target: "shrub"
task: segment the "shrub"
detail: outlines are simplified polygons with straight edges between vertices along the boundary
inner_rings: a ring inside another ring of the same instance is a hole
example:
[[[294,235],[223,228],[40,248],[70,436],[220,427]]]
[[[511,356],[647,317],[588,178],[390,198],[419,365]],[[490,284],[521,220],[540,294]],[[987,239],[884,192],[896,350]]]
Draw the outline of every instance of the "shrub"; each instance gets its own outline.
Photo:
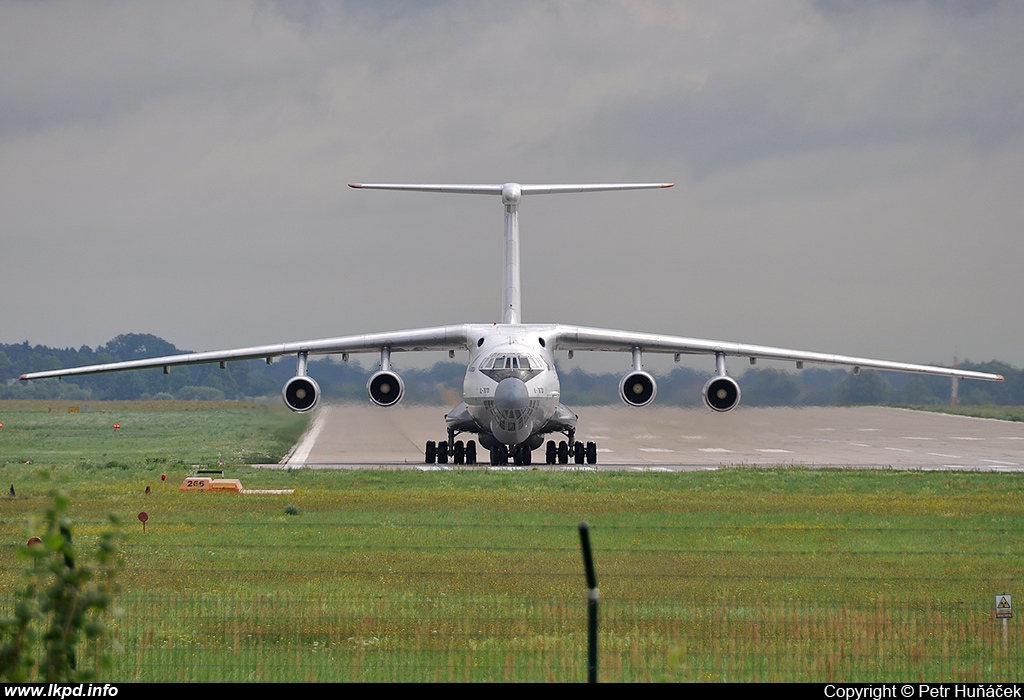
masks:
[[[110,661],[103,644],[109,640],[104,618],[112,612],[116,583],[116,572],[120,562],[117,546],[118,534],[116,518],[110,515],[110,526],[102,534],[92,556],[79,558],[72,541],[72,523],[65,515],[69,501],[63,492],[53,492],[53,504],[46,511],[38,543],[19,547],[17,556],[27,562],[26,583],[17,593],[13,617],[0,620],[0,679],[12,682],[44,681],[49,682],[85,681],[94,679],[98,670]],[[94,652],[92,669],[80,663],[78,653],[86,643]]]

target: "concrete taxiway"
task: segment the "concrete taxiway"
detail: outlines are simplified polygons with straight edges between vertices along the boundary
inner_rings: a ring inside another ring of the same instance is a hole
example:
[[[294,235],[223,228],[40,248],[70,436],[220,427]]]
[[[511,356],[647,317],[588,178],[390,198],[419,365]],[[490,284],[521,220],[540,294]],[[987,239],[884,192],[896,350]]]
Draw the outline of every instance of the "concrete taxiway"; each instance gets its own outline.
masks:
[[[881,407],[743,408],[720,415],[705,409],[607,407],[580,407],[577,439],[598,442],[598,464],[590,469],[614,470],[671,471],[714,469],[735,466],[802,465],[814,467],[876,468],[1023,472],[1024,468],[1024,424]],[[423,464],[423,446],[427,440],[445,440],[444,408],[412,405],[384,408],[363,404],[324,405],[316,411],[308,431],[278,468],[371,468],[448,469],[468,467]],[[534,451],[534,468],[581,469],[575,465],[549,467],[543,464],[543,450]],[[486,462],[486,451],[479,455]]]

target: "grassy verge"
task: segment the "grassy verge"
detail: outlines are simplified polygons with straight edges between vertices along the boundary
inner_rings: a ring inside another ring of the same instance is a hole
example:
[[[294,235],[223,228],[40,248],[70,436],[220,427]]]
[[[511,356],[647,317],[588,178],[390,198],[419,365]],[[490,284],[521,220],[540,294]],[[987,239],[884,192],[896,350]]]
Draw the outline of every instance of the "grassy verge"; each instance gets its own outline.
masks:
[[[129,469],[148,464],[170,464],[175,466],[224,462],[229,465],[277,462],[298,438],[309,417],[293,414],[279,403],[203,402],[168,401],[75,403],[34,400],[30,401],[0,401],[0,466],[33,465],[51,467],[81,466]]]

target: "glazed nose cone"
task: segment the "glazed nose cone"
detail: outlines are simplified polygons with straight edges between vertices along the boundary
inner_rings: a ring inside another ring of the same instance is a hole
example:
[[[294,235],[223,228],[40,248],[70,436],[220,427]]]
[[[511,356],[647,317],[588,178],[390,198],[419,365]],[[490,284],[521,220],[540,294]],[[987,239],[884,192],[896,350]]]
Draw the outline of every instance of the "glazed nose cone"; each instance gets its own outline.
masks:
[[[529,404],[529,392],[524,382],[517,378],[511,376],[500,381],[495,390],[494,398],[496,408],[503,410],[521,410],[527,408]]]

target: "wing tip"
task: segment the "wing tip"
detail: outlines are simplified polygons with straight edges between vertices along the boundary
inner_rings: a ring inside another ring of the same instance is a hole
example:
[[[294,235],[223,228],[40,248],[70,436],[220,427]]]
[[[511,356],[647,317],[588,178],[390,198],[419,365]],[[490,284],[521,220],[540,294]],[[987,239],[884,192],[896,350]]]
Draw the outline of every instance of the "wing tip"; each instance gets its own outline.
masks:
[[[662,183],[661,188],[669,188],[674,187],[675,183],[671,183]]]
[[[351,188],[355,188],[357,189],[362,188],[362,184],[358,183],[350,183],[347,185]]]

